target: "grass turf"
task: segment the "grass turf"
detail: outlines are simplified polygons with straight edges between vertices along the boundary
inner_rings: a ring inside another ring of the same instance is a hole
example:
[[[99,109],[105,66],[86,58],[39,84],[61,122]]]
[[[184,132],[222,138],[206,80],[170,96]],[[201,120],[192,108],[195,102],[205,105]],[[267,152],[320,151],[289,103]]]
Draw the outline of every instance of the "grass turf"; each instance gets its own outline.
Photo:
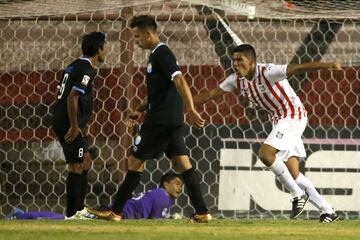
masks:
[[[129,220],[120,222],[92,221],[81,220],[75,221],[54,221],[42,220],[10,221],[0,220],[0,240],[4,240],[17,239],[22,240],[33,239],[38,240],[47,239],[78,239],[90,240],[94,239],[115,240],[152,239],[156,240],[163,239],[208,239],[206,240],[219,239],[223,240],[230,239],[252,239],[303,240],[307,239],[311,240],[360,239],[360,221],[352,220],[345,220],[327,224],[322,224],[315,220],[251,220],[247,219],[241,220],[222,220],[215,220],[207,224],[202,224],[188,223],[187,220]]]

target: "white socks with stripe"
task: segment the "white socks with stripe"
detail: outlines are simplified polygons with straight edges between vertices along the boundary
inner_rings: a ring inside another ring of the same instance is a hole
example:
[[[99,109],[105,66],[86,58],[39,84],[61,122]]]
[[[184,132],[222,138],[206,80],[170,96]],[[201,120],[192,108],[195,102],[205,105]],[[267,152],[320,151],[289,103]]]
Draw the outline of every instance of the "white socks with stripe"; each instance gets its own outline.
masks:
[[[309,199],[312,204],[322,212],[320,213],[326,213],[331,214],[333,213],[333,209],[317,191],[311,181],[307,178],[306,178],[301,172],[297,178],[296,177],[296,182],[299,187],[307,193],[309,194]]]
[[[295,181],[291,175],[283,161],[276,159],[273,164],[269,167],[272,172],[277,176],[279,180],[282,184],[291,194],[293,198],[297,197],[301,197],[304,193],[302,190]]]

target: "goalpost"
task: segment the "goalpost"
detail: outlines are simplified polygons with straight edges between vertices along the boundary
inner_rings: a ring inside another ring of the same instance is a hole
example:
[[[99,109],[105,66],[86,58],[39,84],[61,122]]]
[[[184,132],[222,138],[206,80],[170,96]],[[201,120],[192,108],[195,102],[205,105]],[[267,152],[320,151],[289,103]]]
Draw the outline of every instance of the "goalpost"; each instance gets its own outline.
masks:
[[[95,91],[93,120],[89,128],[90,143],[100,149],[100,157],[94,161],[89,177],[90,187],[85,204],[91,206],[106,204],[123,178],[126,167],[125,161],[132,139],[133,131],[125,127],[126,114],[146,97],[145,70],[148,53],[135,46],[128,27],[131,16],[139,14],[150,14],[155,16],[159,26],[160,37],[174,52],[193,94],[215,87],[232,71],[231,48],[242,43],[250,43],[256,47],[259,62],[292,63],[339,60],[343,64],[342,72],[319,71],[290,78],[290,83],[303,101],[309,116],[309,124],[303,136],[308,157],[301,164],[301,169],[313,182],[323,196],[346,218],[359,217],[360,209],[360,158],[359,154],[360,132],[359,76],[360,56],[360,11],[357,1],[295,1],[271,0],[267,1],[199,0],[178,1],[118,0],[71,1],[67,0],[45,3],[39,0],[27,1],[6,1],[0,3],[0,194],[0,216],[4,215],[15,207],[31,210],[49,210],[63,212],[65,203],[65,184],[66,174],[64,158],[59,144],[50,129],[50,110],[55,98],[57,85],[63,68],[80,55],[80,40],[83,35],[91,31],[105,31],[110,50],[105,62],[100,68],[94,84]],[[202,130],[187,128],[186,141],[193,163],[200,172],[202,179],[201,187],[207,204],[214,215],[225,217],[266,217],[279,218],[286,217],[290,209],[289,194],[285,192],[275,178],[258,160],[256,153],[259,146],[271,129],[271,124],[265,112],[255,112],[249,107],[242,107],[243,100],[230,95],[225,96],[198,108],[208,124]],[[171,169],[171,163],[164,159],[148,162],[138,192],[156,187],[162,174]],[[187,196],[183,193],[171,211],[189,215],[193,211]],[[317,217],[318,213],[314,208],[309,206],[304,216],[308,218]]]

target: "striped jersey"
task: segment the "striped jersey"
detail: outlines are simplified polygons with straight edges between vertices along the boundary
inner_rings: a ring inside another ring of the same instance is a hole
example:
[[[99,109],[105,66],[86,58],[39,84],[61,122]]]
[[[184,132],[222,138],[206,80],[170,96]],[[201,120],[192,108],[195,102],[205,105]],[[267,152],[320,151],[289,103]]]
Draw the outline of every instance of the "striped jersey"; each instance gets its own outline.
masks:
[[[288,82],[286,74],[287,69],[287,65],[283,65],[265,64],[257,63],[255,74],[251,80],[246,79],[245,77],[238,77],[236,73],[234,73],[227,77],[220,85],[221,89],[227,92],[232,92],[239,95],[242,95],[249,99],[254,105],[267,111],[270,115],[273,121],[276,121],[283,118],[300,119],[307,116],[307,112],[303,106],[301,101]]]

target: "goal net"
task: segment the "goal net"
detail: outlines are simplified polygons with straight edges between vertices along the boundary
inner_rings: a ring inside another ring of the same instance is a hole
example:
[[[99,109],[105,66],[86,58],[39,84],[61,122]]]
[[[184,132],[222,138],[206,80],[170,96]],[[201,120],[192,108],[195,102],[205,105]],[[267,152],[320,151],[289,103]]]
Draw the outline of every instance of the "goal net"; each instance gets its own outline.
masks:
[[[4,215],[15,207],[31,210],[64,211],[66,167],[61,148],[50,128],[50,108],[54,101],[63,68],[81,55],[80,44],[83,34],[93,31],[104,31],[111,49],[95,80],[94,112],[89,130],[90,143],[100,149],[100,156],[93,163],[89,176],[90,188],[86,200],[86,205],[93,206],[109,203],[126,171],[126,161],[134,130],[125,128],[126,114],[146,98],[145,71],[148,53],[135,46],[129,28],[129,21],[133,15],[150,14],[156,17],[161,40],[173,50],[193,94],[216,87],[232,71],[231,48],[240,43],[250,43],[256,47],[259,62],[292,63],[339,60],[343,66],[340,72],[320,71],[296,76],[290,79],[290,83],[303,101],[308,112],[309,122],[304,134],[304,141],[308,157],[300,162],[301,168],[328,202],[346,218],[359,218],[360,208],[360,156],[359,152],[360,134],[359,74],[360,58],[360,7],[357,1],[334,1],[330,0],[308,1],[271,1],[197,0],[182,1],[112,0],[74,1],[6,0],[0,2],[0,203],[0,215]],[[286,217],[291,209],[290,196],[276,180],[275,176],[258,160],[257,150],[270,131],[271,123],[266,113],[255,111],[244,104],[244,100],[230,94],[197,108],[206,120],[206,126],[200,130],[187,127],[186,140],[192,161],[201,174],[201,188],[210,211],[219,217]],[[137,193],[156,187],[162,174],[171,169],[171,162],[165,159],[148,161]],[[194,211],[185,192],[175,203],[172,211],[189,216]],[[304,215],[308,218],[318,217],[318,211],[309,204]]]

